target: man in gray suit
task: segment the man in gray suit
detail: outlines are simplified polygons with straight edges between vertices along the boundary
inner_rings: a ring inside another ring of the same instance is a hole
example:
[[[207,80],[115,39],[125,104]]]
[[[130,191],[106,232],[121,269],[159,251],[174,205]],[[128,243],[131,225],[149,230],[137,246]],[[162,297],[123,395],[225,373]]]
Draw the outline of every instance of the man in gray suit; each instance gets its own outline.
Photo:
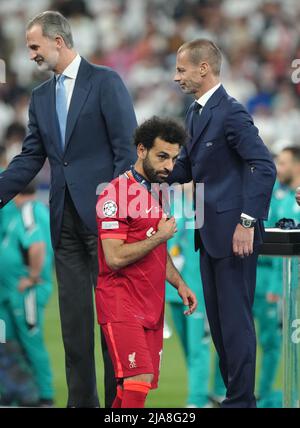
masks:
[[[26,38],[31,60],[35,61],[40,69],[54,71],[53,77],[33,90],[29,110],[29,132],[23,143],[22,152],[12,160],[6,171],[0,175],[0,205],[3,206],[26,186],[40,170],[48,157],[51,168],[50,210],[51,230],[59,289],[59,301],[62,330],[66,359],[66,372],[69,395],[67,407],[98,407],[99,403],[96,387],[94,352],[94,333],[93,290],[98,272],[97,257],[96,190],[99,183],[108,182],[128,168],[135,159],[135,152],[131,143],[133,133],[136,127],[136,120],[130,96],[118,74],[109,68],[92,65],[78,55],[74,49],[71,29],[67,20],[58,12],[47,11],[35,17],[27,26]],[[105,392],[106,406],[110,407],[116,393],[112,367],[105,342],[102,338],[105,373]],[[39,279],[32,278],[33,283]]]

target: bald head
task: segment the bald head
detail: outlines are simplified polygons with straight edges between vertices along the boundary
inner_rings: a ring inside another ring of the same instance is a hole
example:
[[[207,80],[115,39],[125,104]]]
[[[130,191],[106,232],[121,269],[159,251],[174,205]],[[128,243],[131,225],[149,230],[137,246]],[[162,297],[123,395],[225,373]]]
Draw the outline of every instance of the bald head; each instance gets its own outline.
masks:
[[[178,50],[178,54],[186,52],[190,61],[193,65],[198,66],[202,62],[206,62],[210,67],[212,72],[215,76],[219,76],[221,68],[222,56],[220,51],[218,47],[211,41],[207,39],[197,39],[190,42],[184,43]]]

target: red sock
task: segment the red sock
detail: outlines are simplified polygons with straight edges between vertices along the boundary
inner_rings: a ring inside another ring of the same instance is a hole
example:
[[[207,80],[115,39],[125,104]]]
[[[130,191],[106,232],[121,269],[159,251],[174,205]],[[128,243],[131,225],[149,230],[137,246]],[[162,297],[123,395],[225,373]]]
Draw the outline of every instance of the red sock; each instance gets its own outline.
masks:
[[[142,382],[129,380],[125,380],[123,386],[123,396],[122,401],[121,408],[144,408],[146,398],[148,393],[151,388],[151,384],[146,382]]]
[[[117,385],[117,392],[116,396],[112,405],[112,408],[121,408],[123,393],[123,389],[121,385]]]

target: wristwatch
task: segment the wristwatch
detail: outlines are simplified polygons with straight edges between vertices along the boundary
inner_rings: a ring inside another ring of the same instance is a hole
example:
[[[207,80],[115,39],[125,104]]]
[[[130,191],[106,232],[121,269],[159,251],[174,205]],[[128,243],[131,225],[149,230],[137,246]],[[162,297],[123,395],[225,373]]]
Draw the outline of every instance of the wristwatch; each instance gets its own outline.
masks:
[[[247,228],[251,228],[255,226],[257,220],[255,219],[250,219],[242,217],[241,217],[239,222],[243,227]]]

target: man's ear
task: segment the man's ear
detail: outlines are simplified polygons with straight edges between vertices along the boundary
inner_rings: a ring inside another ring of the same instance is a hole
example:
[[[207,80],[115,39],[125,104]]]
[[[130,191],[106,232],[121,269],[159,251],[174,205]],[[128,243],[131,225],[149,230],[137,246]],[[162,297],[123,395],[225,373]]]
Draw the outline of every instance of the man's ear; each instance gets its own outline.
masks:
[[[61,49],[65,44],[64,39],[59,35],[57,35],[55,39],[56,43],[56,46]]]
[[[208,63],[204,62],[203,61],[200,65],[200,73],[201,77],[204,77],[207,73],[209,69],[209,67]]]
[[[143,144],[141,143],[139,143],[137,147],[137,153],[139,158],[144,160],[146,158],[147,154],[147,150]]]

